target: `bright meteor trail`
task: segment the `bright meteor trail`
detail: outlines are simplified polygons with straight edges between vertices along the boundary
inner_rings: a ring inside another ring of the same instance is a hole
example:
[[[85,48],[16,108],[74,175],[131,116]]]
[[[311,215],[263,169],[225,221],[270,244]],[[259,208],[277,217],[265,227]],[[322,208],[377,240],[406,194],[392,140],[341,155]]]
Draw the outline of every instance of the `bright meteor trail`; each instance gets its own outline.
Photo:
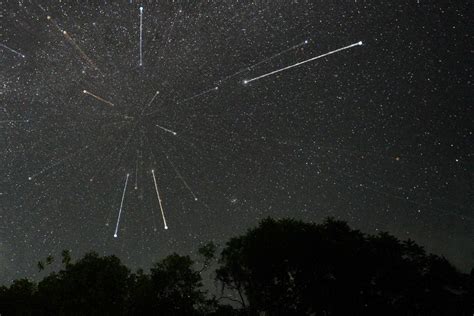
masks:
[[[139,46],[140,52],[140,60],[139,65],[142,66],[143,64],[143,53],[142,49],[143,39],[142,35],[143,27],[142,28],[143,20],[143,7],[140,7],[140,48]]]
[[[253,81],[256,81],[271,75],[290,69],[301,65],[324,57],[344,50],[349,49],[353,47],[363,45],[362,41],[359,41],[359,42],[340,48],[329,52],[309,59],[277,70],[270,72],[254,78],[242,81],[245,85]]]
[[[305,41],[293,46],[273,55],[258,62],[254,64],[244,68],[235,73],[228,76],[220,80],[219,83],[222,83],[244,72],[247,72],[258,66],[271,60],[286,53],[309,43],[309,40],[305,40]]]
[[[161,197],[159,193],[158,187],[154,170],[152,170],[152,172],[155,188],[159,204],[160,209],[161,211],[162,217],[164,224],[164,229],[168,229],[168,228],[165,217],[164,213],[164,209],[163,209]]]
[[[83,93],[86,94],[87,94],[102,102],[103,102],[111,106],[114,106],[114,104],[109,101],[106,100],[86,90],[83,90]]]
[[[177,133],[171,130],[161,126],[157,124],[156,125],[156,126],[163,130],[176,136],[177,134]]]
[[[26,56],[21,53],[3,44],[0,44],[0,46],[5,48],[5,49],[9,50],[14,53],[23,58],[26,58],[24,57]]]
[[[125,195],[128,182],[129,176],[129,174],[127,174],[125,183],[122,196],[119,212],[116,225],[114,236],[116,239],[118,236],[118,231],[123,205]]]

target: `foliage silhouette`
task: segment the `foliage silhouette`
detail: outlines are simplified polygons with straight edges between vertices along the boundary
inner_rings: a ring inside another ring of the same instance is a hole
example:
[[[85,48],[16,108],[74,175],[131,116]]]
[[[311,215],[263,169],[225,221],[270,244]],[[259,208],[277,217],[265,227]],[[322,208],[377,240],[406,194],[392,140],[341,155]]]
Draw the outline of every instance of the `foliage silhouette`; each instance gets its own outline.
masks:
[[[69,251],[65,250],[61,253],[63,268],[46,276],[37,284],[26,279],[15,280],[9,287],[0,286],[0,315],[260,315],[472,315],[474,310],[474,268],[469,275],[459,272],[445,258],[426,253],[424,249],[411,240],[402,241],[387,233],[368,235],[350,228],[347,223],[330,218],[318,225],[289,219],[275,220],[268,218],[242,235],[229,240],[220,252],[215,244],[209,242],[197,250],[202,260],[195,262],[188,256],[172,254],[151,266],[149,274],[140,269],[133,273],[114,256],[102,257],[93,252],[74,262]],[[221,294],[218,298],[203,289],[201,273],[215,267],[215,279],[220,286]],[[41,271],[55,261],[49,256],[37,264]],[[233,302],[232,306],[222,303]]]
[[[249,230],[245,235],[231,239],[221,253],[216,278],[222,283],[223,289],[235,290],[239,295],[243,305],[250,314],[285,315],[472,315],[472,303],[474,298],[469,290],[468,278],[453,267],[446,259],[433,255],[426,255],[425,250],[411,240],[401,241],[387,233],[381,233],[375,236],[367,236],[356,230],[351,230],[346,223],[329,218],[322,225],[310,224],[287,219],[282,220],[264,219],[257,228]]]

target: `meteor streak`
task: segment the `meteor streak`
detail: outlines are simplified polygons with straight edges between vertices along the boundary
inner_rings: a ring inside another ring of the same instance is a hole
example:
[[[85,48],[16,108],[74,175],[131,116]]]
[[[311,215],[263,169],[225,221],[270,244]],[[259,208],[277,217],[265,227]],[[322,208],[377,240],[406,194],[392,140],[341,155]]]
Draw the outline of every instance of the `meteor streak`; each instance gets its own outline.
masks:
[[[161,126],[157,124],[156,125],[156,126],[163,130],[172,134],[176,136],[177,134],[177,133],[171,130]]]
[[[136,169],[135,176],[135,184],[134,189],[137,190],[138,188],[138,172],[139,156],[139,152],[137,149]]]
[[[160,196],[156,179],[154,170],[152,170],[152,172],[155,188],[159,204],[159,205],[161,212],[164,224],[164,229],[168,229],[168,227],[166,221],[162,204],[162,201]]]
[[[143,23],[143,8],[141,5],[140,10],[140,44],[139,48],[140,52],[140,60],[139,65],[142,66],[143,64],[143,55],[142,57],[143,49],[142,51],[143,39],[142,33],[143,29],[142,25]]]
[[[68,33],[67,31],[61,29],[58,25],[52,18],[51,16],[47,16],[47,19],[54,25],[57,30],[63,34],[66,39],[80,54],[83,58],[92,68],[96,70],[103,76],[105,75],[101,72],[101,71],[96,65],[80,47]]]
[[[216,87],[203,91],[195,95],[185,99],[177,102],[177,104],[184,103],[201,96],[209,93],[215,91],[216,91],[220,88],[217,86]]]
[[[128,172],[126,178],[126,179],[123,191],[120,207],[118,216],[115,230],[114,237],[117,238],[118,236],[118,231],[123,205],[125,195],[128,182],[129,176]]]
[[[111,106],[114,106],[114,104],[109,101],[106,100],[86,90],[83,90],[83,93],[86,94],[87,94],[102,102],[103,102]]]
[[[171,161],[167,155],[163,152],[163,153],[165,156],[165,157],[170,164],[177,175],[184,185],[186,187],[193,197],[195,201],[199,201],[197,197],[189,185],[178,170],[175,166]]]
[[[315,60],[344,50],[349,49],[355,46],[359,46],[363,44],[361,40],[359,42],[340,48],[329,52],[309,59],[277,70],[270,72],[254,78],[246,80],[243,81],[243,84],[247,84],[253,81],[259,80],[268,76],[296,67],[301,65]]]
[[[159,91],[156,91],[155,95],[154,95],[147,105],[146,107],[148,108],[152,103],[159,93]]]
[[[151,113],[145,114],[144,115],[145,110],[147,110],[153,102],[160,92],[158,91],[156,91],[156,92],[152,98],[148,103],[149,104],[147,104],[142,107],[141,116],[146,116],[157,112],[159,111],[155,111]]]
[[[27,57],[23,54],[3,44],[0,44],[0,46],[8,50],[9,50],[19,56],[23,58]]]
[[[162,148],[161,150],[162,154],[164,155],[166,159],[173,169],[178,177],[182,182],[184,185],[188,190],[193,197],[195,201],[199,201],[197,197],[187,182],[178,170],[174,164]],[[163,137],[160,136],[160,138],[162,141],[162,142],[166,144],[166,142]]]
[[[29,182],[30,181],[32,180],[36,177],[40,175],[58,165],[61,164],[66,161],[70,158],[72,157],[76,157],[83,151],[88,148],[89,148],[89,145],[86,145],[86,146],[70,154],[59,160],[43,168],[43,169],[36,173],[28,177]]]
[[[286,49],[280,52],[262,60],[256,63],[242,69],[237,72],[226,77],[220,80],[219,82],[222,83],[244,72],[249,71],[258,66],[275,58],[289,51],[293,50],[309,43],[309,40],[305,40],[305,41]]]

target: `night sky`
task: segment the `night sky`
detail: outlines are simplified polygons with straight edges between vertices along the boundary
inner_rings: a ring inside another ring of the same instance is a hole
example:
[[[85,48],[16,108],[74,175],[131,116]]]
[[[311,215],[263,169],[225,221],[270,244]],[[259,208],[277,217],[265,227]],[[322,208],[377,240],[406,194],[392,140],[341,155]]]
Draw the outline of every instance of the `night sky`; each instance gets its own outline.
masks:
[[[430,251],[445,256],[465,272],[474,265],[473,169],[473,38],[468,26],[473,13],[472,0],[446,4],[422,0],[378,1],[129,1],[72,1],[6,0],[2,5],[0,37],[0,283],[23,277],[38,278],[36,262],[50,254],[58,256],[63,249],[70,249],[75,259],[88,250],[117,255],[131,268],[144,267],[173,252],[194,256],[199,245],[212,240],[220,245],[267,217],[290,217],[318,223],[329,216],[347,221],[351,226],[371,234],[386,230],[402,239],[412,238]],[[244,82],[271,72],[359,42],[363,43],[251,82]],[[114,237],[122,196],[124,200],[116,239]],[[158,189],[168,229],[164,225],[156,188]],[[140,45],[140,10],[142,5],[142,41]]]

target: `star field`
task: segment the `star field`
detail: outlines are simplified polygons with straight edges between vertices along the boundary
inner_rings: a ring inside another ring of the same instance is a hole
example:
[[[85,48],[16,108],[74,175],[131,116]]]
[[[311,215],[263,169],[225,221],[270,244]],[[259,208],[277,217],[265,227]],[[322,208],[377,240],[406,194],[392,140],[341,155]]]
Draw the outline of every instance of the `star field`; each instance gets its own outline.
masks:
[[[2,282],[37,274],[36,262],[50,254],[59,254],[62,249],[71,249],[75,258],[92,249],[102,254],[116,254],[132,267],[148,267],[150,263],[172,252],[191,254],[202,244],[211,240],[221,244],[268,216],[320,221],[330,215],[370,234],[386,230],[403,239],[412,238],[433,252],[446,256],[462,269],[471,268],[474,257],[472,86],[472,50],[467,46],[473,35],[468,28],[470,3],[436,4],[426,1],[237,1],[18,1],[8,0],[2,8],[0,59],[0,261]],[[362,44],[253,81],[252,79],[358,42]],[[164,229],[160,201],[169,229]],[[123,197],[120,225],[116,222]],[[140,41],[140,6],[143,10]]]

